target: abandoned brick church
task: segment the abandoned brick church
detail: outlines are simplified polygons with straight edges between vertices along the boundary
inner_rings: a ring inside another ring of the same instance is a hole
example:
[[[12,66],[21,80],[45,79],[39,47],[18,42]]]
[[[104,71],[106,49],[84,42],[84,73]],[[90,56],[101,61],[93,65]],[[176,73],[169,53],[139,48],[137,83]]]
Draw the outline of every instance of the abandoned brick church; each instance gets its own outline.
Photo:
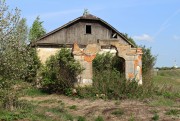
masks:
[[[42,37],[36,42],[38,54],[43,64],[48,57],[54,54],[59,50],[65,45],[72,50],[72,53],[75,59],[80,62],[80,63],[85,69],[82,74],[78,76],[78,80],[77,84],[81,86],[88,85],[92,85],[92,79],[93,75],[92,71],[92,62],[98,53],[100,54],[102,53],[109,52],[115,55],[115,53],[118,57],[123,59],[124,61],[121,67],[125,74],[126,79],[131,79],[135,78],[138,82],[138,84],[142,84],[142,62],[141,58],[142,56],[142,52],[141,48],[137,48],[130,42],[128,40],[125,36],[109,24],[103,20],[93,15],[87,13],[82,16],[77,18],[62,26],[48,33]]]

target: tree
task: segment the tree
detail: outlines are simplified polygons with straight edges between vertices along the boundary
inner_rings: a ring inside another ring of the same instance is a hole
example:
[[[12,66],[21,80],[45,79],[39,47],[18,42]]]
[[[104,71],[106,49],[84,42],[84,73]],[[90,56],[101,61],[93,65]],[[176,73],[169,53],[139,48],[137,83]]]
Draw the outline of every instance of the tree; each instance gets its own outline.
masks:
[[[40,17],[38,16],[33,23],[32,27],[30,28],[29,39],[31,43],[35,43],[35,41],[46,33],[46,32],[42,25],[43,23],[44,22],[40,21]]]
[[[155,64],[157,57],[153,55],[152,56],[151,49],[152,48],[146,48],[145,46],[141,46],[143,52],[142,59],[142,70],[143,74],[146,74],[151,73],[152,70]]]
[[[12,92],[13,86],[14,83],[15,85],[16,80],[24,80],[27,76],[29,72],[28,67],[33,64],[31,63],[33,62],[29,53],[29,48],[26,42],[28,33],[28,28],[26,24],[26,19],[20,18],[20,12],[17,8],[14,10],[10,11],[4,0],[0,0],[0,97],[2,100],[3,107],[8,109],[13,110],[15,106],[15,102],[17,101],[16,92],[14,89]]]
[[[28,41],[28,27],[26,23],[26,19],[24,18],[22,18],[19,22],[17,26],[17,30],[16,28],[17,33],[19,36],[18,40],[20,41],[18,42],[24,45],[27,45]]]
[[[35,47],[31,47],[30,50],[29,56],[30,54],[32,61],[33,64],[29,65],[28,68],[30,73],[28,75],[26,79],[26,80],[30,82],[34,81],[37,75],[37,71],[40,67],[41,64],[39,59],[38,56],[37,52]],[[39,16],[38,16],[33,23],[31,28],[30,29],[29,36],[29,40],[32,46],[33,45],[34,45],[37,39],[44,35],[46,33],[45,30],[42,25],[43,22],[41,21],[40,20]]]
[[[137,47],[137,45],[133,39],[134,38],[129,37],[127,33],[122,33],[129,41],[130,42],[136,47]]]
[[[1,51],[3,49],[5,49],[5,47],[9,42],[12,38],[14,38],[15,29],[18,23],[19,23],[20,17],[20,12],[17,8],[14,10],[14,14],[13,12],[9,12],[8,10],[8,6],[6,4],[4,0],[0,0],[0,47]]]
[[[17,8],[13,11],[15,12],[9,12],[8,7],[5,2],[6,1],[0,0],[0,59],[1,57],[0,66],[0,76],[4,78],[13,79],[18,79],[23,76],[25,71],[24,71],[26,64],[27,61],[25,60],[28,60],[26,56],[27,55],[26,51],[27,51],[26,45],[23,39],[25,39],[27,34],[27,27],[25,24],[25,19],[21,19],[20,21],[20,12]]]
[[[142,69],[143,75],[147,74],[148,76],[149,74],[153,68],[155,64],[157,57],[153,55],[152,56],[151,49],[152,48],[147,48],[144,46],[139,46],[141,48],[142,48],[143,53],[142,58]],[[139,47],[138,46],[132,38],[127,35],[129,34],[124,33],[126,34],[122,34],[136,47]]]

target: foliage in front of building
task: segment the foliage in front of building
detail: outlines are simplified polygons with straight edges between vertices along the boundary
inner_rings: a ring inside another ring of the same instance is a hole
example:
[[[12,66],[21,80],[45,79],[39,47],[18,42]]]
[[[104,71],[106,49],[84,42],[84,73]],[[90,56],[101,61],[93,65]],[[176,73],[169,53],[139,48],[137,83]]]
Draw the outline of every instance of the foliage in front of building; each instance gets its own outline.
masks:
[[[44,89],[49,92],[60,92],[65,93],[65,91],[73,87],[74,86],[74,82],[77,82],[77,78],[76,77],[81,73],[83,69],[79,63],[73,57],[70,50],[65,48],[62,48],[57,54],[52,56],[47,60],[45,65],[44,66],[42,70],[42,81],[41,81],[43,88]]]
[[[110,99],[117,99],[136,98],[144,98],[152,95],[154,86],[152,84],[150,88],[150,86],[145,84],[153,83],[151,83],[151,82],[143,84],[143,86],[138,84],[135,80],[136,79],[130,80],[126,80],[124,74],[119,70],[118,69],[119,65],[118,63],[123,61],[122,59],[109,53],[105,53],[107,54],[97,55],[96,57],[93,61],[93,85],[92,87],[78,88],[78,96],[82,98],[93,97],[105,98]]]
[[[11,92],[11,90],[16,82],[17,80],[21,80],[25,81],[31,79],[29,80],[34,80],[36,76],[37,68],[39,67],[34,67],[35,62],[31,53],[32,53],[32,48],[27,44],[28,42],[28,28],[26,24],[26,19],[20,17],[20,10],[17,9],[13,10],[9,10],[9,8],[6,4],[4,0],[0,0],[0,93],[1,91],[0,97],[2,100],[3,106],[4,104],[6,109],[7,108],[13,109],[14,105],[14,102],[17,100],[16,95],[16,91]]]

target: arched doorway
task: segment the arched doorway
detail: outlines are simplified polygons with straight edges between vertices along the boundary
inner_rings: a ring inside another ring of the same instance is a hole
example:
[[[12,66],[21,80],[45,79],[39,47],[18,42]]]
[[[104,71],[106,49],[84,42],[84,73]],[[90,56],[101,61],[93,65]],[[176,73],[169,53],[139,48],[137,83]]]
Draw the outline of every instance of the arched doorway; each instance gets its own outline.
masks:
[[[125,59],[116,55],[116,56],[113,57],[112,64],[115,69],[121,73],[121,75],[124,75],[125,77]]]

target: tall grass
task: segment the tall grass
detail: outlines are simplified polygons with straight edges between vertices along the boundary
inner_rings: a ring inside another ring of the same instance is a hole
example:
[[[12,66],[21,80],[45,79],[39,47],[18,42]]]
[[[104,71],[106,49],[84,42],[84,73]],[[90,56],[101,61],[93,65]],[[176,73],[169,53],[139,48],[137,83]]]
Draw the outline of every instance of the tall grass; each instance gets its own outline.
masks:
[[[159,93],[157,94],[160,94],[166,97],[167,98],[180,98],[180,70],[176,69],[178,70],[161,70],[157,73],[159,74],[153,78],[154,82],[154,86],[155,84],[159,89]]]

